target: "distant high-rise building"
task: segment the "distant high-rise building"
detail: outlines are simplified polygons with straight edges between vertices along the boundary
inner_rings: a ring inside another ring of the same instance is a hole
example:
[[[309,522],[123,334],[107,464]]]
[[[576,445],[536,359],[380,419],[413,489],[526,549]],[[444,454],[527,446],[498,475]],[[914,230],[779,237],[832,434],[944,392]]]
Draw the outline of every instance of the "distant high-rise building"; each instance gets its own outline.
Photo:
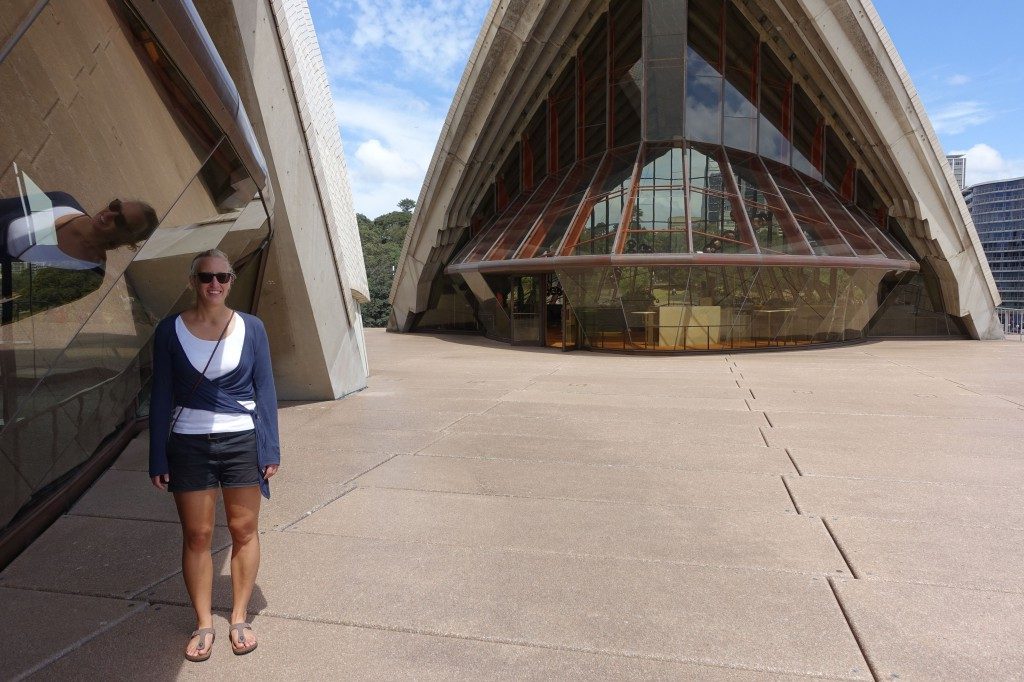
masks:
[[[1024,309],[1024,177],[1015,179],[996,181],[976,184],[965,190],[964,195],[986,255],[1004,307]]]
[[[946,158],[950,165],[959,188],[963,190],[966,184],[966,156],[963,154],[947,155]]]

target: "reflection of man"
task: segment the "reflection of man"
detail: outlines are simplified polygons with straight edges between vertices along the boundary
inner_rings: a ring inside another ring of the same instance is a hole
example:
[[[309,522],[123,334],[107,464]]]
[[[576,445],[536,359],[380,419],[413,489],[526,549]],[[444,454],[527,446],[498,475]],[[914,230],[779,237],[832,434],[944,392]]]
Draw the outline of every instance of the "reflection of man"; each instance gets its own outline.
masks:
[[[113,200],[91,216],[74,197],[64,192],[38,193],[0,199],[0,263],[2,267],[2,323],[7,324],[14,320],[15,291],[31,287],[31,300],[19,301],[29,314],[76,300],[99,288],[104,276],[107,252],[122,246],[133,247],[151,234],[158,222],[155,210],[145,202]],[[14,262],[28,263],[43,268],[14,275]]]
[[[71,270],[103,269],[108,251],[124,246],[132,246],[146,239],[156,227],[157,217],[153,208],[143,202],[114,200],[90,216],[73,196],[63,192],[49,192],[44,194],[53,207],[46,210],[36,211],[28,207],[27,198],[22,196],[0,199],[0,233],[3,237],[0,250],[5,259]]]

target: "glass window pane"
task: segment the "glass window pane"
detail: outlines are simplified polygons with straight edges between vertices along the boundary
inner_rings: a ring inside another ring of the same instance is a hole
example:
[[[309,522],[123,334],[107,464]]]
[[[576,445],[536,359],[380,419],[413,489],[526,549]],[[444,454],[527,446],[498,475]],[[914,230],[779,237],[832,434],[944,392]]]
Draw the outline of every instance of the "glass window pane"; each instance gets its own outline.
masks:
[[[607,103],[608,43],[607,14],[601,18],[584,43],[580,51],[582,87],[582,107],[580,123],[583,127],[583,156],[588,157],[602,153],[607,147],[606,131]]]
[[[760,114],[759,123],[759,152],[761,156],[786,164],[790,164],[790,133],[792,113],[792,97],[793,83],[792,78],[772,51],[767,45],[762,45],[761,60]]]
[[[641,139],[641,118],[644,65],[642,58],[642,12],[643,0],[624,0],[613,5],[611,12],[611,69],[612,97],[610,114],[613,144],[616,147],[637,142]]]
[[[757,34],[738,10],[730,3],[726,17],[724,107],[723,142],[725,146],[752,152],[757,151],[757,80],[755,67],[759,42]]]
[[[685,118],[687,139],[717,144],[721,143],[722,109],[723,105],[722,48],[721,40],[724,5],[721,0],[690,0],[688,7],[688,19],[686,75],[686,101]]]

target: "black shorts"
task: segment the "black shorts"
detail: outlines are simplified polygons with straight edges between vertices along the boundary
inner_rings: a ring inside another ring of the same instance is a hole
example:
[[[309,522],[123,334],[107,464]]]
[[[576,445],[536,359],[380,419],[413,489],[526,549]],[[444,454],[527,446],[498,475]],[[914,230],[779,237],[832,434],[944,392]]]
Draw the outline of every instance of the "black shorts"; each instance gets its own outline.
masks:
[[[261,479],[258,463],[255,430],[238,432],[203,434],[171,434],[167,450],[170,479],[168,489],[171,493],[203,490],[221,487],[225,488],[259,486]]]

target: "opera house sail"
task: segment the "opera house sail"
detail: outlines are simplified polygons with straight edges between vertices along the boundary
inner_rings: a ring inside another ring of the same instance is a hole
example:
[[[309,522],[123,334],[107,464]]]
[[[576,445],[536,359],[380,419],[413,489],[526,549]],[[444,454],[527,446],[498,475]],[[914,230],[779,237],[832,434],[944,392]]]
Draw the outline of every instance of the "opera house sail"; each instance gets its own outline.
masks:
[[[998,298],[973,226],[914,88],[869,0],[607,0],[587,3],[526,2],[493,4],[463,78],[424,185],[394,283],[392,330],[475,331],[516,344],[642,352],[681,352],[803,346],[896,335],[976,337],[992,336]]]

